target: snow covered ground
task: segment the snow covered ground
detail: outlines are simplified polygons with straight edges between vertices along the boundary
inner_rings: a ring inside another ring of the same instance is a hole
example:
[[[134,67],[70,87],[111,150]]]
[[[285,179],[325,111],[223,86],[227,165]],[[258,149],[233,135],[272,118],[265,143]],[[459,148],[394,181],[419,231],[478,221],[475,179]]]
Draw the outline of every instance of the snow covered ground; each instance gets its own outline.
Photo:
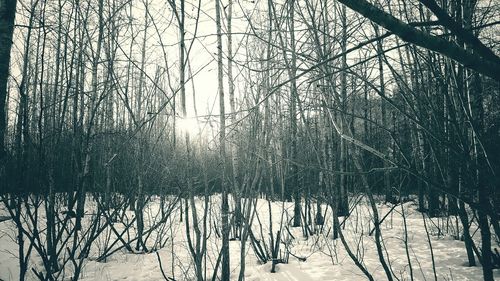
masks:
[[[406,217],[409,263],[405,246],[404,223],[401,206],[396,207],[385,219],[382,225],[382,233],[385,249],[385,257],[389,262],[396,278],[400,280],[411,280],[411,274],[414,280],[435,280],[431,258],[430,243],[433,250],[437,280],[482,280],[481,266],[467,267],[467,258],[463,242],[453,238],[456,234],[456,221],[455,217],[426,219],[431,240],[429,245],[422,214],[416,211],[415,203],[409,202],[404,204],[404,213]],[[189,251],[186,238],[185,223],[179,221],[180,212],[178,207],[164,226],[152,233],[149,243],[163,239],[166,243],[157,252],[147,253],[131,253],[121,250],[112,255],[104,262],[95,261],[109,236],[113,242],[114,234],[107,230],[94,242],[92,250],[85,262],[80,280],[165,280],[160,269],[160,261],[165,274],[177,280],[190,280],[194,278],[194,267]],[[332,219],[327,210],[323,232],[306,238],[303,237],[301,228],[282,228],[290,253],[288,264],[277,264],[276,273],[271,273],[271,262],[263,264],[259,262],[249,241],[247,242],[245,280],[367,280],[347,254],[340,240],[333,240],[331,230]],[[345,223],[344,234],[352,250],[367,268],[376,280],[387,280],[385,273],[379,261],[373,237],[368,235],[373,226],[370,221],[371,211],[362,199]],[[17,246],[15,242],[16,230],[12,220],[0,222],[0,280],[19,280],[19,271],[17,257]],[[215,230],[220,219],[218,209],[218,198],[211,197],[212,205],[208,227],[207,252],[206,266],[208,279],[212,279],[212,272],[218,256],[221,243]],[[269,210],[267,201],[259,198],[252,229],[257,239],[269,244]],[[278,230],[282,212],[285,211],[284,222],[292,211],[294,206],[290,203],[272,202],[271,207],[274,234]],[[232,279],[237,280],[239,276],[241,243],[236,240],[230,242]],[[145,218],[151,220],[158,211],[159,200],[154,200],[148,206]],[[379,204],[378,208],[381,219],[389,212],[391,206]],[[33,257],[30,261],[29,268],[42,266],[39,258]],[[197,205],[200,221],[203,210],[202,199],[198,199]],[[36,276],[29,269],[28,280],[36,280]],[[494,271],[495,278],[500,278],[500,269]],[[123,229],[123,225],[116,223],[117,229]],[[2,208],[0,216],[7,214]],[[65,279],[69,280],[69,274],[65,274]],[[280,247],[284,254],[285,245]],[[304,262],[297,257],[306,258]],[[129,212],[129,216],[133,217],[133,212]],[[476,231],[473,225],[471,233]],[[480,233],[475,232],[475,239]]]

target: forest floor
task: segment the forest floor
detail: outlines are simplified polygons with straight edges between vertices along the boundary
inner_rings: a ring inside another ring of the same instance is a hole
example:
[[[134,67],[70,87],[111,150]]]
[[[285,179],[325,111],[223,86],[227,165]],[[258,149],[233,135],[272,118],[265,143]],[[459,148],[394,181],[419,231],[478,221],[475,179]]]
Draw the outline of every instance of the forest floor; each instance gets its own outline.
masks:
[[[434,254],[435,271],[437,280],[482,280],[481,266],[467,267],[467,257],[463,242],[457,239],[457,222],[455,217],[425,218],[431,243],[429,243],[422,214],[416,210],[415,202],[404,203],[404,217],[401,204],[393,209],[381,225],[386,258],[389,262],[396,279],[401,280],[422,280],[435,280],[430,245]],[[288,264],[277,264],[276,273],[271,273],[271,261],[265,264],[259,263],[249,240],[245,250],[246,263],[245,280],[296,280],[300,281],[313,280],[367,280],[347,254],[340,240],[332,240],[330,210],[323,205],[323,212],[327,209],[322,233],[303,238],[302,228],[282,228],[284,241],[280,248],[282,257],[286,257],[284,249],[288,248],[291,253]],[[113,234],[105,232],[93,245],[93,249],[85,263],[80,280],[164,280],[160,269],[158,254],[165,274],[178,280],[192,280],[194,269],[186,238],[185,224],[179,220],[180,215],[178,207],[173,213],[165,228],[157,231],[150,239],[150,243],[163,240],[164,246],[156,252],[146,253],[131,253],[124,251],[119,251],[107,258],[106,262],[97,262],[96,259],[109,236],[113,242]],[[377,254],[374,237],[368,235],[373,226],[370,219],[372,213],[363,199],[352,211],[344,226],[344,234],[352,250],[367,268],[376,280],[387,280]],[[17,258],[16,229],[11,219],[0,223],[0,280],[19,280],[19,269]],[[219,221],[217,206],[218,197],[213,196],[209,231],[207,242],[207,279],[211,279],[214,265],[217,259],[221,243],[216,233],[214,225]],[[269,209],[267,201],[259,198],[253,223],[253,231],[258,240],[269,244]],[[293,203],[273,202],[271,210],[273,225],[273,233],[277,232],[282,214],[285,222],[293,210]],[[240,264],[241,241],[235,240],[230,242],[232,279],[238,280]],[[378,204],[379,217],[384,217],[391,209],[390,205]],[[147,207],[152,214],[158,211],[159,200],[153,200]],[[34,256],[30,261],[30,268],[42,266],[40,259]],[[202,200],[197,200],[198,215],[202,215]],[[28,280],[35,280],[36,276],[29,269]],[[473,224],[471,231],[478,239],[479,233]],[[495,278],[500,279],[500,269],[495,269],[494,274]],[[404,218],[406,218],[407,235],[404,234]],[[6,215],[5,210],[1,208],[0,216]],[[307,259],[302,262],[298,257]],[[322,226],[310,226],[318,229]],[[405,236],[408,242],[405,248]]]

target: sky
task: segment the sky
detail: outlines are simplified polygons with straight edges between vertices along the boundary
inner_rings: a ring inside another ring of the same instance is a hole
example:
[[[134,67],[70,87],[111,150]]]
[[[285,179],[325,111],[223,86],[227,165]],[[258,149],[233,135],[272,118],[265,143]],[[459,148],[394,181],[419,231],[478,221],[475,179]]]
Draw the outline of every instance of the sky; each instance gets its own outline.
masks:
[[[139,0],[133,2],[133,8],[129,11],[127,7],[122,14],[134,22],[132,29],[124,28],[120,31],[118,57],[123,60],[127,54],[131,40],[135,40],[132,59],[136,62],[136,69],[140,64],[140,58],[142,51],[142,41],[144,37],[145,3],[149,6],[150,17],[154,19],[154,25],[150,23],[146,33],[146,66],[144,70],[150,77],[155,77],[155,73],[158,67],[165,67],[161,42],[164,45],[173,88],[178,88],[178,48],[179,36],[175,18],[166,0]],[[197,31],[189,58],[191,70],[195,75],[193,79],[186,84],[186,92],[188,116],[194,117],[194,105],[199,115],[215,115],[219,114],[218,87],[217,83],[215,2],[202,0]],[[233,74],[235,78],[235,94],[237,98],[243,95],[245,85],[241,72],[247,56],[247,38],[244,34],[253,33],[249,28],[252,23],[257,29],[260,21],[266,27],[267,1],[235,1],[233,8],[233,49],[236,63],[233,64]],[[12,66],[13,86],[20,81],[26,32],[27,28],[17,27],[15,31],[14,50]],[[190,46],[194,33],[198,1],[191,0],[186,2],[186,46]],[[19,0],[17,20],[17,24],[27,24],[27,10],[31,5],[31,0]],[[52,15],[46,19],[49,31],[48,38],[55,35],[54,28],[58,18],[53,15],[58,1],[48,1],[49,15],[52,8]],[[14,90],[10,102],[10,114],[15,115],[18,99]],[[228,82],[225,71],[224,83],[226,98],[226,112],[229,112]],[[227,37],[223,35],[224,66],[227,71]],[[223,32],[227,32],[226,19],[223,13]],[[172,96],[171,92],[165,84],[163,90],[168,96]],[[72,2],[64,2],[67,14]],[[88,75],[86,89],[90,88],[90,75]],[[227,0],[223,4],[223,12],[227,11]],[[96,21],[97,17],[95,12],[89,21]],[[261,44],[265,44],[251,35],[250,40],[255,40]],[[368,37],[372,33],[371,29],[365,31]],[[357,39],[352,37],[350,42],[355,44]],[[193,88],[195,95],[196,103],[193,99]],[[105,63],[99,66],[104,69]],[[97,34],[89,34],[95,38]],[[188,68],[186,76],[190,76]],[[52,37],[52,43],[56,40]]]

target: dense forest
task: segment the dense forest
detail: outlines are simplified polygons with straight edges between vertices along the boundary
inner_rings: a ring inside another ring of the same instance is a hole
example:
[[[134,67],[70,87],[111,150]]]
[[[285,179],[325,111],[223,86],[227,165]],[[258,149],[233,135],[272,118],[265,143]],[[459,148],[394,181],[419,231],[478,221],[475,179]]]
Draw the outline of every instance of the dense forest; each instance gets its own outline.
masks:
[[[339,243],[359,272],[358,279],[377,280],[348,236],[373,238],[372,253],[385,280],[413,280],[417,264],[410,254],[404,205],[413,204],[424,224],[432,258],[433,279],[438,280],[429,228],[436,221],[439,236],[450,228],[461,243],[466,265],[481,267],[478,279],[495,280],[500,268],[500,56],[500,3],[496,1],[456,0],[254,0],[197,0],[0,0],[0,194],[2,203],[0,229],[12,227],[19,280],[79,280],[89,259],[104,262],[121,251],[137,254],[153,254],[167,247],[173,256],[175,242],[186,244],[185,273],[165,270],[158,253],[158,262],[164,280],[246,280],[245,265],[247,259],[257,259],[273,272],[293,258],[289,241],[324,236]],[[385,224],[394,211],[403,216],[406,276],[402,279],[390,263]],[[353,215],[359,206],[366,206],[368,231],[352,234],[346,226],[359,218]],[[172,224],[183,225],[183,241],[173,241]],[[212,249],[209,240],[215,238],[216,250]]]

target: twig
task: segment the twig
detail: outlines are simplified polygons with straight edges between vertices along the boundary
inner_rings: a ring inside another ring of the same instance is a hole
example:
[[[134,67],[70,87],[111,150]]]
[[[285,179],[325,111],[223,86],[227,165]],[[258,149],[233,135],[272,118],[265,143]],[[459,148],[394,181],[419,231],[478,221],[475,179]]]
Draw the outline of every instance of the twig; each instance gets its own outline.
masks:
[[[159,254],[158,251],[155,251],[155,255],[156,254],[160,269],[161,272],[164,279],[168,281],[174,281],[176,280],[170,277],[167,277],[163,269],[161,259]]]

